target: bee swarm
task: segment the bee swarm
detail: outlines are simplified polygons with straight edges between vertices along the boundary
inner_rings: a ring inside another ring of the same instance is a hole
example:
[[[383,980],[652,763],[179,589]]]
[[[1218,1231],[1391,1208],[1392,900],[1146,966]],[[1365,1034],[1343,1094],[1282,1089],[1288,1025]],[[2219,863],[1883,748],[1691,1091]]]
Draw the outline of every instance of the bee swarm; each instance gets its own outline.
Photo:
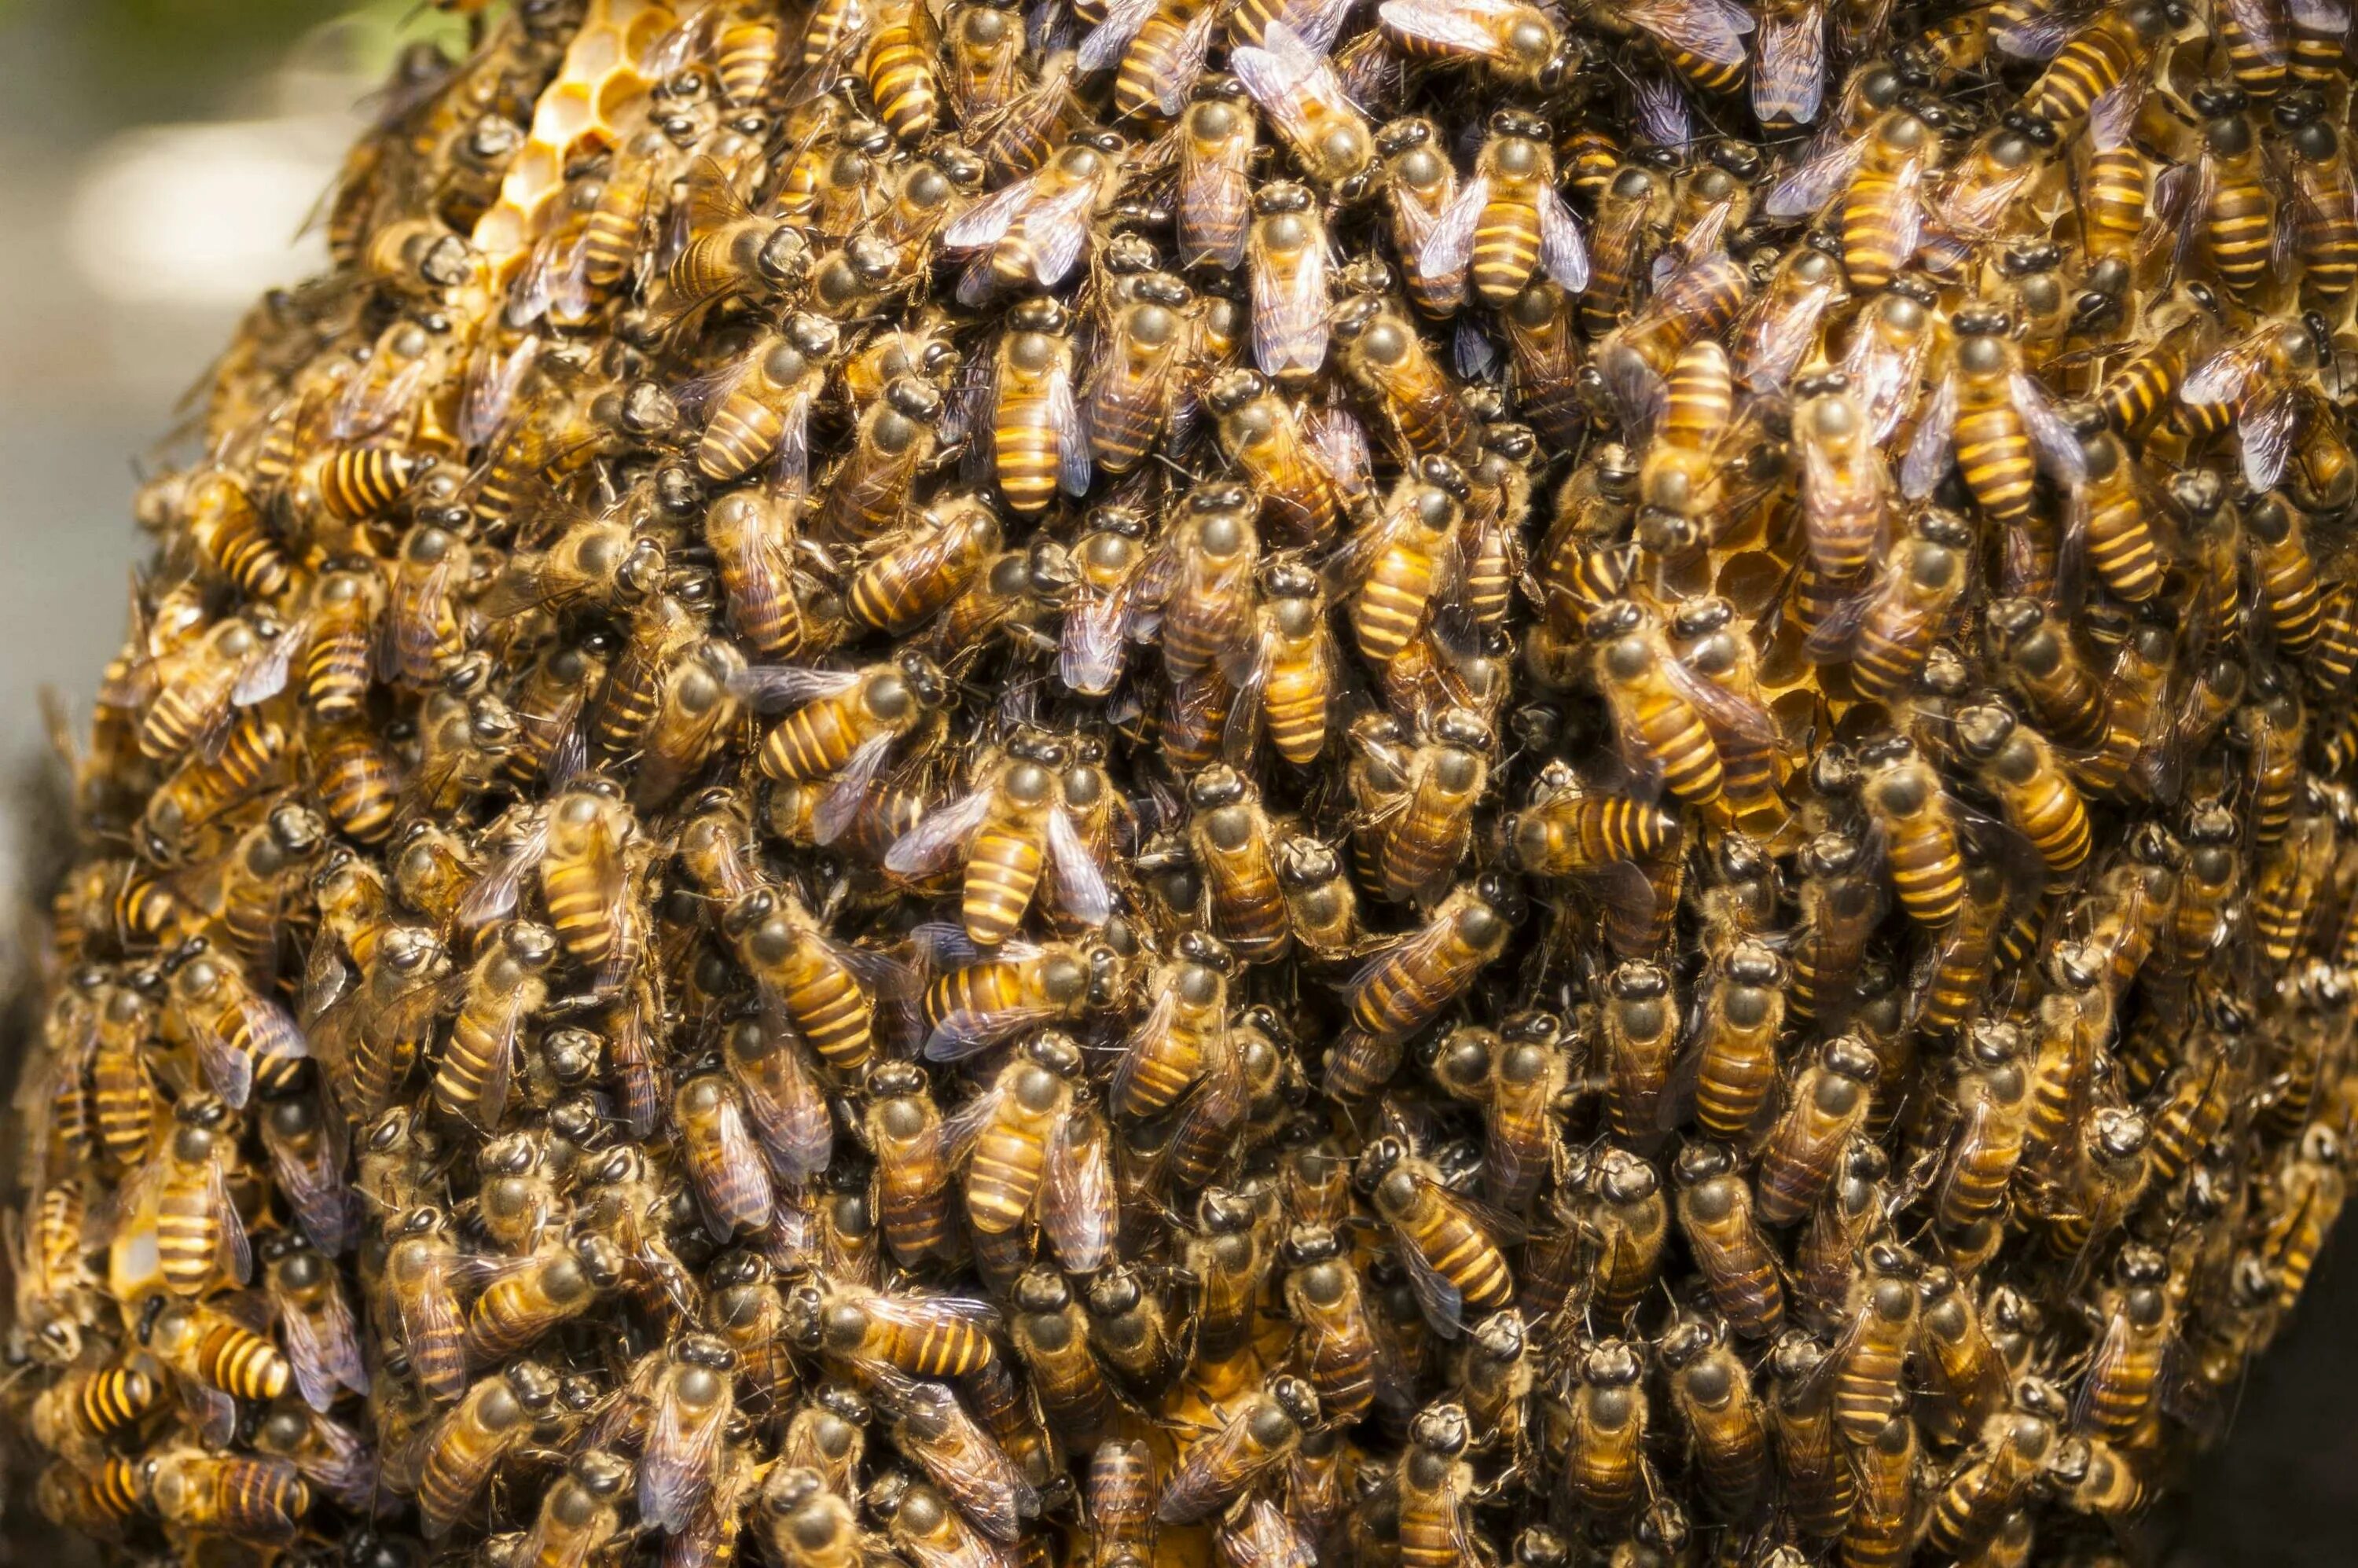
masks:
[[[1817,0],[1071,0],[443,2],[471,16],[471,58],[411,51],[326,208],[333,274],[261,302],[212,375],[200,454],[141,492],[155,550],[72,769],[80,859],[55,899],[43,1035],[25,1081],[10,1406],[43,1449],[42,1508],[129,1556],[205,1563],[957,1565],[2117,1563],[2292,1308],[2344,1198],[2358,935],[2358,573],[2342,397],[2358,275],[2346,0],[2005,0],[1952,14]]]

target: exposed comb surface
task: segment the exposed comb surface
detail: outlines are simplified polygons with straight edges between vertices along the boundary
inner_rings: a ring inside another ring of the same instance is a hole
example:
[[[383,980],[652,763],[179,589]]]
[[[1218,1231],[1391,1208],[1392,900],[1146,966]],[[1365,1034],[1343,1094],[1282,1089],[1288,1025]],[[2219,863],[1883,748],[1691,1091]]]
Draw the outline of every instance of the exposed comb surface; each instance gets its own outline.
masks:
[[[1102,4],[536,0],[487,11],[471,58],[409,57],[327,208],[334,274],[258,305],[213,375],[200,449],[140,497],[156,548],[71,764],[81,853],[54,903],[44,1037],[25,1085],[10,1393],[45,1458],[42,1507],[131,1556],[205,1563],[939,1565],[2115,1563],[2188,1453],[2226,1431],[2242,1373],[2290,1313],[2344,1198],[2358,935],[2358,611],[2344,393],[2358,254],[2345,9],[2330,2],[1903,8],[1689,0],[1564,10],[1498,0],[1121,0]]]

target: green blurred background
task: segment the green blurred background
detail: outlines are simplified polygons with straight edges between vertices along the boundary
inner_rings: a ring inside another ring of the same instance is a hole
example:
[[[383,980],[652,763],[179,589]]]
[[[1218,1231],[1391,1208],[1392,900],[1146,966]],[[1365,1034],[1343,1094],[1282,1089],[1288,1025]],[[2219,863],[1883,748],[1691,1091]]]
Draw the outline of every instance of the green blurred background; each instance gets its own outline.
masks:
[[[37,693],[51,685],[85,718],[97,670],[122,636],[125,575],[140,548],[127,512],[139,460],[174,427],[176,407],[258,291],[323,265],[318,237],[297,233],[365,114],[364,98],[404,40],[427,36],[459,41],[465,27],[418,0],[346,5],[325,0],[0,0],[0,772],[28,779],[44,766]],[[2173,1568],[2250,1563],[2358,1563],[2358,1251],[2343,1238],[2317,1273],[2295,1328],[2252,1380],[2230,1450],[2206,1465],[2195,1489],[2138,1533]],[[92,1561],[43,1528],[24,1497],[20,1447],[0,1444],[0,1568]],[[0,800],[0,963],[17,923],[6,917],[31,867],[61,847],[20,790]],[[0,1049],[0,1083],[14,1073]]]

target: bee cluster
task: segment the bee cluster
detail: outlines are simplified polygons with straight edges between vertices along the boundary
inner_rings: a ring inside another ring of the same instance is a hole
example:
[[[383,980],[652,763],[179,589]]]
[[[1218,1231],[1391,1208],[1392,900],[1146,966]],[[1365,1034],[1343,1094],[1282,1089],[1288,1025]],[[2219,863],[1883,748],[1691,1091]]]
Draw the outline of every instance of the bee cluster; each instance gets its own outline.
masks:
[[[2111,1563],[2287,1315],[2344,1199],[2358,951],[2358,595],[2343,403],[2358,240],[2341,0],[2000,0],[1946,16],[1850,0],[1373,0],[525,1],[475,17],[472,57],[408,56],[325,211],[334,274],[258,305],[212,377],[200,457],[141,492],[156,550],[72,770],[81,858],[56,897],[43,1038],[27,1076],[12,1353],[48,1512],[133,1554],[199,1563],[944,1565]]]

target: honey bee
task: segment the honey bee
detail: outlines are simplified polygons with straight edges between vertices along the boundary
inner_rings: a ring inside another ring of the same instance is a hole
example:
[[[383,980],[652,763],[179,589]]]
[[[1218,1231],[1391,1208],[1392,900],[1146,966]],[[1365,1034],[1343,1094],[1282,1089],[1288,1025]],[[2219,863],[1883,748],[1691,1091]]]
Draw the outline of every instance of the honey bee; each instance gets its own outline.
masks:
[[[1756,1209],[1761,1222],[1772,1227],[1789,1226],[1803,1217],[1835,1178],[1837,1154],[1866,1116],[1879,1065],[1873,1052],[1855,1035],[1843,1035],[1827,1043],[1818,1061],[1796,1076],[1786,1110],[1770,1131],[1756,1172]]]
[[[2009,710],[1996,704],[1981,704],[1959,711],[1955,717],[1958,748],[1979,767],[1985,781],[2002,804],[2009,822],[2032,844],[2050,871],[2068,873],[2087,860],[2092,834],[2086,806],[2076,785],[2063,770],[2048,741],[2035,730],[2020,724]]]
[[[1271,21],[1257,42],[1232,49],[1228,67],[1313,180],[1332,189],[1351,187],[1371,166],[1376,157],[1373,135],[1319,44],[1283,21]]]
[[[948,251],[978,253],[957,285],[960,303],[978,305],[997,290],[1019,287],[1053,288],[1068,275],[1086,247],[1091,218],[1109,203],[1120,175],[1123,143],[1109,131],[1077,135],[1041,168],[968,207],[944,228],[940,238]]]
[[[1759,1234],[1750,1191],[1735,1173],[1733,1158],[1725,1146],[1693,1142],[1681,1150],[1673,1169],[1678,1186],[1676,1208],[1680,1227],[1694,1252],[1714,1303],[1734,1333],[1747,1339],[1769,1339],[1781,1328],[1784,1315],[1784,1291],[1778,1260]]]
[[[1913,520],[1909,533],[1899,539],[1866,589],[1844,601],[1809,632],[1804,647],[1820,663],[1847,656],[1853,687],[1866,700],[1887,700],[1912,688],[1931,653],[1932,640],[1970,580],[1973,530],[1963,518],[1937,509],[1927,509]]]
[[[2271,321],[2216,351],[2188,370],[2165,425],[2191,436],[2234,429],[2239,442],[2243,477],[2255,493],[2268,491],[2283,477],[2292,453],[2300,402],[2297,394],[2317,376],[2322,357],[2312,321]]]
[[[1463,579],[1456,540],[1469,491],[1463,470],[1445,457],[1422,459],[1413,474],[1404,475],[1377,524],[1355,535],[1327,568],[1331,577],[1347,588],[1346,606],[1359,652],[1371,665],[1384,668],[1401,654],[1430,617],[1455,599]]]
[[[1178,262],[1184,267],[1210,266],[1231,272],[1244,260],[1251,191],[1248,171],[1257,145],[1258,121],[1246,106],[1249,98],[1241,82],[1223,73],[1199,78],[1179,127],[1179,166],[1177,196]]]
[[[310,1489],[290,1463],[274,1458],[210,1454],[192,1448],[176,1448],[144,1463],[146,1489],[159,1518],[175,1527],[192,1531],[216,1530],[236,1540],[265,1545],[282,1544],[296,1539],[311,1501]]]
[[[1933,1504],[1927,1538],[1938,1551],[1952,1552],[1969,1549],[1996,1533],[2009,1510],[2048,1463],[2059,1435],[2056,1417],[2061,1413],[2061,1395],[2037,1379],[2026,1379],[2016,1389],[2012,1409],[1990,1419],[1965,1464],[1956,1470]]]
[[[1591,277],[1588,253],[1577,222],[1554,189],[1554,158],[1542,122],[1520,111],[1502,110],[1493,115],[1474,175],[1438,215],[1416,255],[1417,272],[1444,297],[1461,297],[1447,281],[1469,276],[1476,297],[1495,308],[1511,304],[1541,273],[1572,295],[1584,291]]]
[[[808,241],[795,224],[753,212],[731,180],[708,178],[692,182],[685,220],[689,237],[673,258],[665,276],[662,297],[666,314],[682,319],[712,305],[741,297],[773,297],[802,284],[812,272]]]
[[[518,1549],[516,1560],[534,1568],[581,1568],[621,1533],[619,1498],[631,1489],[634,1478],[628,1462],[606,1451],[592,1449],[576,1457],[545,1495],[535,1521]]]
[[[1552,1014],[1534,1012],[1509,1017],[1498,1032],[1460,1029],[1441,1041],[1433,1060],[1433,1073],[1445,1090],[1484,1106],[1487,1124],[1485,1177],[1491,1200],[1506,1213],[1523,1212],[1543,1171],[1553,1169],[1561,1133],[1553,1119],[1557,1102],[1570,1083],[1570,1068],[1562,1040],[1562,1022]]]
[[[458,1253],[446,1214],[433,1206],[421,1206],[403,1216],[385,1255],[381,1292],[388,1302],[411,1368],[419,1385],[438,1400],[455,1400],[468,1390],[464,1348],[464,1325],[458,1297]]]
[[[713,1491],[723,1451],[722,1433],[731,1409],[736,1370],[735,1356],[723,1342],[709,1335],[689,1334],[644,1356],[632,1376],[632,1392],[648,1411],[644,1448],[638,1465],[638,1502],[642,1516],[669,1530],[680,1530]]]
[[[422,1525],[429,1539],[440,1538],[470,1509],[503,1457],[530,1433],[536,1413],[557,1397],[556,1378],[547,1368],[529,1360],[511,1364],[503,1376],[481,1380],[442,1419],[427,1449],[417,1491]]]
[[[1567,1492],[1579,1507],[1606,1519],[1624,1520],[1638,1509],[1651,1473],[1645,1453],[1650,1411],[1644,1381],[1644,1364],[1634,1346],[1625,1340],[1607,1338],[1590,1344],[1579,1357],[1576,1379],[1567,1402],[1569,1462],[1564,1476]]]
[[[1514,1284],[1498,1244],[1474,1210],[1442,1184],[1433,1164],[1414,1155],[1400,1139],[1387,1134],[1368,1144],[1354,1170],[1354,1180],[1392,1232],[1397,1255],[1427,1322],[1437,1335],[1453,1338],[1463,1331],[1467,1311],[1485,1312],[1508,1305]]]
[[[1346,304],[1336,315],[1332,330],[1339,346],[1337,366],[1379,406],[1395,450],[1411,455],[1437,454],[1463,461],[1473,456],[1475,431],[1460,396],[1406,316],[1380,296],[1362,295]]]
[[[1329,542],[1351,507],[1341,474],[1347,470],[1340,443],[1320,440],[1259,371],[1242,368],[1222,373],[1206,389],[1204,400],[1217,418],[1220,447],[1262,495],[1265,514],[1279,527],[1278,541],[1291,546],[1320,546]],[[1192,492],[1186,504],[1188,513],[1217,514],[1233,505],[1226,498],[1232,487],[1215,482]],[[1331,417],[1323,428],[1331,433],[1345,427]],[[1186,543],[1183,535],[1173,541],[1175,546]],[[1202,526],[1211,526],[1211,517],[1204,516]],[[1216,557],[1232,553],[1215,548]]]
[[[135,1430],[155,1408],[163,1391],[156,1377],[134,1365],[98,1368],[55,1382],[34,1400],[27,1423],[36,1441],[44,1448],[87,1465],[103,1459],[104,1443],[118,1433]]]
[[[820,1058],[841,1072],[856,1072],[866,1066],[873,1048],[876,997],[903,988],[903,971],[889,958],[832,940],[811,914],[787,892],[759,887],[729,907],[723,925],[763,993]],[[755,1087],[756,1113],[769,1126],[777,1123],[761,1108],[769,1104],[790,1105],[801,1096],[791,1085],[795,1072],[789,1061],[773,1058],[767,1040],[758,1043],[731,1037],[730,1059],[741,1082]]]
[[[1092,458],[1107,473],[1120,474],[1135,470],[1163,436],[1179,394],[1177,373],[1189,346],[1188,308],[1194,295],[1184,283],[1167,273],[1151,272],[1127,282],[1124,299],[1115,310],[1080,408]]]
[[[1687,1432],[1697,1471],[1709,1488],[1707,1496],[1717,1513],[1735,1520],[1749,1517],[1760,1500],[1771,1469],[1768,1422],[1744,1366],[1726,1345],[1724,1327],[1702,1319],[1675,1322],[1658,1345],[1657,1357],[1668,1372],[1671,1405]]]
[[[915,1463],[971,1527],[996,1542],[1012,1542],[1041,1504],[1038,1493],[998,1444],[968,1415],[948,1385],[909,1379],[887,1371],[880,1389],[880,1408],[885,1411],[895,1444]]]
[[[879,553],[871,557],[852,579],[846,601],[851,621],[865,628],[904,634],[925,623],[967,591],[999,553],[1001,541],[997,516],[976,497],[959,495],[929,509],[905,533],[879,542]]]
[[[1293,1455],[1306,1430],[1318,1422],[1322,1413],[1316,1394],[1301,1379],[1283,1374],[1272,1379],[1217,1429],[1185,1450],[1156,1508],[1155,1517],[1164,1524],[1192,1523],[1213,1515]]]
[[[944,1128],[945,1151],[953,1164],[968,1161],[967,1206],[969,1221],[982,1235],[1000,1238],[1025,1225],[1037,1207],[1041,1220],[1058,1234],[1089,1241],[1102,1222],[1104,1171],[1083,1147],[1090,1130],[1087,1118],[1075,1116],[1074,1098],[1079,1051],[1067,1037],[1043,1033],[1031,1039],[1001,1072],[991,1088]]]
[[[986,770],[982,784],[970,794],[927,815],[885,858],[886,870],[906,876],[936,873],[963,850],[967,861],[964,919],[967,935],[976,943],[994,946],[1014,933],[1052,860],[1055,895],[1065,911],[1087,925],[1102,925],[1111,914],[1111,896],[1104,874],[1077,829],[1063,794],[1060,748],[1020,740]]]
[[[1044,511],[1058,492],[1076,496],[1087,491],[1092,459],[1076,388],[1068,313],[1054,300],[1043,298],[1024,301],[1011,310],[996,355],[990,448],[1001,493],[1012,511],[1026,514]]]
[[[1433,908],[1422,928],[1372,956],[1349,984],[1349,1020],[1357,1033],[1373,1041],[1403,1040],[1432,1022],[1475,981],[1481,969],[1498,955],[1525,909],[1520,891],[1495,873],[1486,873],[1473,881],[1459,884]]]
[[[1488,0],[1464,10],[1446,10],[1418,0],[1390,0],[1379,9],[1379,22],[1389,38],[1408,55],[1479,63],[1503,82],[1546,89],[1559,81],[1569,64],[1558,27],[1543,10],[1502,0]]]
[[[903,373],[887,383],[880,395],[863,405],[849,449],[829,476],[817,514],[817,530],[826,536],[866,542],[891,535],[905,512],[916,477],[936,452],[947,410],[944,395],[928,381]]]
[[[793,706],[793,710],[765,738],[759,756],[764,776],[785,783],[833,778],[814,821],[823,843],[840,836],[894,745],[946,700],[946,685],[937,666],[921,654],[908,652],[895,659],[848,673],[789,666],[757,667],[743,672],[740,684],[757,707]]]

